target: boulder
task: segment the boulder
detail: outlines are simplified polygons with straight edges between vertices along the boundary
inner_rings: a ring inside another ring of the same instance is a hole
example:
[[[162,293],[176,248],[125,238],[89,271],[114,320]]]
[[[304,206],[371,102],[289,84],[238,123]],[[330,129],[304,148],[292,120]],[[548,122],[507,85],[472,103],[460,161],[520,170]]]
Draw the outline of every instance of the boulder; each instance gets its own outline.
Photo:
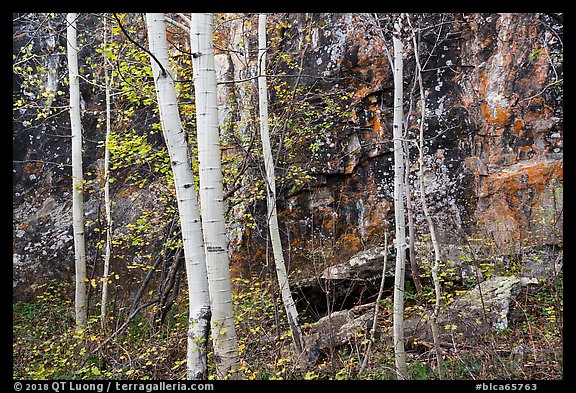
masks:
[[[390,288],[394,282],[393,278],[395,274],[395,255],[389,252],[394,251],[394,247],[388,247],[388,254],[385,259],[385,247],[375,247],[357,253],[345,262],[326,267],[317,275],[295,279],[292,284],[294,295],[304,313],[310,312],[314,317],[327,315],[330,311],[327,307],[326,300],[329,296],[331,310],[351,309],[352,307],[374,301],[379,290],[383,266],[386,258],[385,288]],[[408,260],[406,266],[406,277],[410,278],[411,274]]]
[[[511,302],[519,294],[522,287],[532,284],[539,284],[536,278],[508,276],[499,276],[488,279],[462,294],[454,301],[440,310],[438,322],[443,341],[452,342],[452,335],[458,335],[463,339],[486,334],[491,331],[496,332],[508,328],[508,315]],[[432,310],[428,310],[426,314],[405,319],[405,337],[412,342],[416,341],[433,341],[427,320]]]
[[[533,278],[519,277],[510,276],[512,277],[495,277],[484,281],[462,295],[462,296],[449,306],[448,313],[444,312],[441,319],[447,321],[452,320],[451,314],[462,315],[462,319],[473,319],[475,320],[485,318],[491,323],[492,328],[496,331],[508,328],[508,321],[507,317],[509,310],[510,302],[519,294],[521,287],[531,284],[537,284],[538,280]]]
[[[387,260],[386,271],[386,277],[394,277],[395,267],[394,255],[388,254],[388,256],[385,255],[385,247],[375,247],[355,254],[351,259],[343,263],[328,267],[321,272],[320,278],[327,280],[364,280],[368,279],[372,280],[376,277],[381,277],[384,261]]]
[[[346,344],[355,339],[361,333],[365,332],[369,329],[373,319],[374,313],[374,302],[347,310],[337,311],[319,319],[317,322],[303,326],[303,331],[305,335],[305,344],[308,360],[314,362],[318,360],[322,353],[326,352],[333,348]]]
[[[538,283],[537,279],[527,277],[499,276],[484,281],[462,294],[454,301],[440,310],[438,321],[442,344],[451,343],[454,336],[459,336],[459,342],[484,337],[487,333],[500,331],[508,327],[508,316],[510,305],[515,297],[519,294],[522,287]],[[329,350],[349,343],[358,338],[360,334],[369,332],[374,316],[374,302],[344,310],[333,312],[321,318],[316,322],[303,326],[308,360],[313,363]],[[404,322],[404,335],[408,345],[433,342],[428,320],[431,310],[427,310],[421,315],[408,317]],[[383,331],[380,339],[392,343],[392,327]],[[387,318],[392,318],[389,314]]]

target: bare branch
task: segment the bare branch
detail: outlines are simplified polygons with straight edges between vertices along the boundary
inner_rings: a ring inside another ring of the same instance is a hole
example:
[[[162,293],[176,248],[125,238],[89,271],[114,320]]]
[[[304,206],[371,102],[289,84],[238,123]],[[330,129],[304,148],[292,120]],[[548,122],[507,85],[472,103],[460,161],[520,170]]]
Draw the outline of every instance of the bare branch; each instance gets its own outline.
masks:
[[[562,79],[556,80],[552,82],[551,82],[543,88],[540,92],[533,95],[529,97],[527,97],[517,102],[520,103],[529,100],[530,100],[543,94],[547,89],[563,82],[563,77]]]
[[[183,19],[190,27],[192,24],[192,22],[190,18],[183,13],[177,13],[176,15]]]
[[[167,16],[165,16],[165,21],[181,29],[187,33],[189,33],[190,28],[182,24]]]

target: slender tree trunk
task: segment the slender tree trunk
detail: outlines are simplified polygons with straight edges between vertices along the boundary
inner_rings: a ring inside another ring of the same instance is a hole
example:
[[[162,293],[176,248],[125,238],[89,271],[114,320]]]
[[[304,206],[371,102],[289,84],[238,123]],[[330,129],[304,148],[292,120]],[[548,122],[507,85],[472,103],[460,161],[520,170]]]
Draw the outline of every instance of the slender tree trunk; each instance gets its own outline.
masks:
[[[211,330],[218,378],[224,378],[228,376],[234,378],[238,377],[239,363],[238,346],[234,323],[232,297],[224,211],[218,116],[216,74],[214,64],[214,52],[212,46],[213,15],[209,13],[204,14],[192,13],[191,41],[197,122],[197,129],[200,187],[200,200],[202,212],[202,222],[205,246],[209,289],[212,311]]]
[[[405,167],[405,172],[404,183],[406,199],[408,224],[408,239],[409,259],[412,277],[416,292],[419,296],[422,292],[421,276],[415,253],[415,228],[414,224],[411,191],[409,179],[410,170],[410,166],[408,163]],[[409,148],[408,143],[405,139],[403,146],[406,153],[406,160],[409,164]]]
[[[155,84],[163,133],[169,153],[173,173],[180,220],[189,293],[189,320],[187,362],[187,379],[207,379],[207,341],[209,332],[210,308],[205,254],[200,217],[189,148],[186,135],[182,127],[172,72],[169,63],[164,15],[160,13],[148,13],[146,16],[149,44],[151,55],[151,63]]]
[[[401,31],[402,15],[395,24],[395,32],[393,36],[394,56],[394,110],[393,131],[394,153],[394,197],[396,241],[396,255],[393,322],[393,337],[395,353],[395,365],[398,379],[408,379],[405,359],[403,323],[404,315],[404,287],[406,242],[405,238],[404,197],[403,177],[404,173],[403,145],[402,141],[403,107],[403,65],[402,61],[403,49],[401,38]]]
[[[259,63],[259,73],[258,78],[259,100],[260,128],[267,185],[267,200],[268,222],[278,282],[282,298],[296,351],[300,355],[304,348],[304,343],[296,306],[291,293],[283,253],[277,217],[276,196],[275,171],[270,142],[268,118],[268,105],[266,73],[266,14],[260,14],[258,27],[259,47],[258,55]]]
[[[388,233],[387,230],[384,234],[384,261],[381,280],[379,290],[375,304],[373,320],[372,327],[370,331],[370,337],[367,349],[365,353],[364,358],[361,364],[358,374],[362,375],[364,372],[370,359],[372,347],[375,340],[375,336],[378,320],[378,316],[380,303],[382,295],[384,288],[386,273],[387,266],[388,246],[388,241],[387,237]]]
[[[104,189],[104,198],[106,218],[106,242],[104,260],[103,282],[101,300],[101,322],[103,328],[106,324],[107,314],[108,288],[109,271],[111,252],[112,222],[111,217],[111,207],[109,186],[110,184],[110,152],[109,145],[111,129],[111,82],[108,71],[109,61],[106,55],[107,35],[107,30],[106,17],[104,17],[104,35],[103,42],[104,48],[103,52],[104,60],[105,89],[106,103],[106,131],[105,146],[104,169],[104,176],[105,180]]]
[[[424,214],[428,224],[434,251],[434,263],[431,272],[435,290],[435,303],[433,312],[429,320],[431,328],[436,355],[439,375],[440,380],[446,379],[440,344],[440,335],[437,321],[440,308],[441,290],[438,275],[440,260],[440,251],[439,244],[436,237],[435,227],[427,205],[423,180],[424,172],[424,131],[426,111],[426,101],[422,78],[422,70],[416,38],[413,30],[413,41],[414,51],[417,68],[420,96],[420,107],[421,115],[419,133],[419,176],[420,198]],[[408,24],[410,22],[408,17]]]
[[[86,283],[86,260],[84,230],[83,181],[82,160],[82,142],[78,61],[77,34],[76,25],[77,13],[67,13],[67,52],[69,73],[70,95],[70,113],[72,150],[73,220],[73,231],[74,239],[76,280],[75,303],[76,327],[81,330],[87,326]]]

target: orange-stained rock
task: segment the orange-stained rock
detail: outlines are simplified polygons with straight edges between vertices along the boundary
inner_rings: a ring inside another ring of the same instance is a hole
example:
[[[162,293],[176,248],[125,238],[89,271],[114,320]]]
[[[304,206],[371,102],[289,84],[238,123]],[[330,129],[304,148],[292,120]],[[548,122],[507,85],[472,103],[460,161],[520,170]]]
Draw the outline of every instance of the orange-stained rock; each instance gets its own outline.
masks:
[[[476,216],[480,232],[490,236],[497,246],[501,248],[513,248],[538,243],[544,240],[554,240],[554,236],[561,233],[563,163],[555,161],[524,161],[515,165],[482,177],[479,182]],[[557,236],[556,243],[562,243],[562,238]]]

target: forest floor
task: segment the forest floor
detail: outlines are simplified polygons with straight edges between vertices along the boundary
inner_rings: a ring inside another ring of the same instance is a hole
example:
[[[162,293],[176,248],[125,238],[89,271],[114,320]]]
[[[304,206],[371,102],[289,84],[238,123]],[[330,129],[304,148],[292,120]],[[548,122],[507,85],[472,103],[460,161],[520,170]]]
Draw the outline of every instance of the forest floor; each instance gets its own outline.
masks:
[[[13,378],[38,380],[49,379],[153,379],[174,380],[186,378],[187,293],[183,288],[162,324],[153,320],[153,308],[144,309],[129,323],[127,328],[113,338],[109,339],[125,321],[127,311],[118,305],[105,327],[101,327],[98,304],[91,306],[92,316],[87,329],[81,333],[75,332],[72,284],[52,282],[43,286],[34,302],[13,304]],[[236,279],[234,299],[236,324],[242,371],[246,379],[262,380],[277,379],[328,379],[341,380],[364,379],[395,379],[393,348],[377,334],[368,366],[360,376],[359,372],[369,341],[369,332],[360,332],[354,340],[322,354],[315,365],[303,366],[295,358],[280,299],[272,294],[270,284],[264,281]],[[563,309],[562,282],[561,277],[557,282],[525,288],[510,306],[509,327],[472,344],[460,345],[457,341],[445,346],[443,358],[447,379],[454,380],[554,380],[563,379]],[[433,347],[407,344],[407,364],[411,379],[424,380],[439,379]],[[406,292],[406,313],[430,301],[426,297]],[[381,303],[380,321],[384,325],[392,325],[391,298],[385,298]],[[448,299],[455,287],[444,290]],[[215,370],[210,366],[210,378],[214,378]]]

